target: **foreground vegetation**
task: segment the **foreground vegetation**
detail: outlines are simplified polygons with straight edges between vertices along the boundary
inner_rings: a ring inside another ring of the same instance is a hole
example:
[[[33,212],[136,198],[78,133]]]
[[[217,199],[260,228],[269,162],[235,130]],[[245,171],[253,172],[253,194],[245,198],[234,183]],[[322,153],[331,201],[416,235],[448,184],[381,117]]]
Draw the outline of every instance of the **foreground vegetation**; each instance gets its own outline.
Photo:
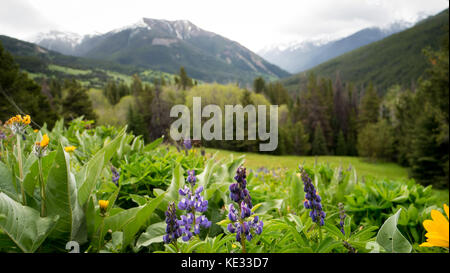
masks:
[[[411,180],[403,181],[373,178],[359,179],[356,168],[332,168],[324,164],[304,165],[297,169],[287,171],[278,169],[245,170],[245,157],[223,159],[195,153],[191,141],[185,141],[180,152],[161,145],[162,137],[145,146],[141,138],[112,127],[91,127],[91,123],[80,118],[71,122],[69,127],[65,127],[63,121],[58,121],[51,131],[44,127],[39,130],[32,130],[30,117],[17,116],[9,120],[1,132],[0,193],[0,252],[67,252],[66,246],[72,246],[82,252],[226,252],[351,252],[448,252],[448,231],[446,245],[429,235],[426,244],[424,221],[441,213],[443,207],[433,194],[431,186],[423,187]],[[449,228],[440,222],[428,220],[431,227]]]

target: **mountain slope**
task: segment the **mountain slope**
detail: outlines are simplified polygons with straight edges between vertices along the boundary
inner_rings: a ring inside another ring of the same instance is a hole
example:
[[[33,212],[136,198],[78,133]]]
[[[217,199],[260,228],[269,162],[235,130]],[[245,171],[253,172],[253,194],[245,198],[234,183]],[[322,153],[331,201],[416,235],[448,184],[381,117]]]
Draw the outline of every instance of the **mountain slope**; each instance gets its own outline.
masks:
[[[251,51],[237,43],[214,33],[204,30],[185,20],[171,21],[144,18],[134,25],[111,31],[105,34],[85,37],[74,47],[74,55],[117,62],[121,64],[138,66],[173,73],[178,73],[180,66],[184,66],[189,76],[206,81],[233,82],[249,83],[257,76],[261,75],[271,79],[289,76],[289,73],[269,63]]]
[[[360,47],[382,39],[392,34],[403,30],[410,26],[410,24],[398,22],[384,29],[378,28],[379,27],[366,28],[344,38],[326,43],[316,44],[316,42],[308,41],[298,44],[294,44],[284,49],[279,49],[277,46],[271,49],[258,52],[262,57],[271,62],[292,73],[298,73],[311,68],[321,63]]]
[[[427,66],[427,61],[423,53],[423,49],[427,47],[434,49],[439,48],[442,38],[445,33],[444,27],[448,28],[449,16],[448,9],[444,11],[420,22],[411,28],[392,35],[384,39],[362,47],[321,64],[307,71],[292,76],[281,81],[291,91],[295,91],[305,86],[307,78],[307,74],[313,73],[319,76],[334,79],[338,71],[343,81],[349,81],[359,84],[366,84],[371,81],[378,87],[379,91],[384,92],[390,85],[399,84],[409,87],[412,82],[417,80],[423,73]]]
[[[0,42],[5,49],[11,53],[21,69],[31,74],[31,76],[39,78],[45,77],[70,78],[74,77],[91,87],[101,87],[109,80],[129,80],[133,74],[138,74],[144,82],[151,82],[155,79],[162,77],[169,81],[173,80],[173,75],[157,71],[140,68],[135,66],[123,65],[108,61],[91,59],[73,56],[68,56],[45,48],[38,45],[6,36],[0,35]]]

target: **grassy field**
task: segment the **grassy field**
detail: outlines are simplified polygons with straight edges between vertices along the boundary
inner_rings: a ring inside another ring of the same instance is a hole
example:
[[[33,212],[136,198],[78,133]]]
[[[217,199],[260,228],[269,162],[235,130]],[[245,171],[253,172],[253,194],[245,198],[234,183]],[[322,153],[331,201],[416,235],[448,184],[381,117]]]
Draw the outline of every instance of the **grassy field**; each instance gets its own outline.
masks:
[[[372,163],[367,161],[360,157],[340,156],[285,156],[267,155],[255,153],[243,153],[216,149],[206,148],[206,152],[207,156],[212,156],[215,152],[217,159],[231,157],[229,156],[237,157],[245,155],[245,163],[247,168],[256,169],[263,167],[270,169],[285,168],[292,170],[297,169],[299,164],[314,165],[315,163],[319,164],[321,163],[328,164],[332,167],[339,167],[348,168],[350,165],[356,169],[358,177],[360,178],[368,176],[392,180],[403,181],[408,180],[408,170],[405,168],[395,163],[383,162]],[[433,189],[437,199],[444,203],[449,203],[449,189]]]
[[[244,153],[213,149],[206,148],[207,154],[212,154],[218,152],[217,157],[220,158],[228,157],[232,155],[235,157],[245,155],[246,160],[246,164],[249,168],[256,169],[261,167],[265,167],[269,169],[276,168],[280,168],[297,169],[299,164],[314,165],[315,163],[319,164],[321,163],[328,164],[332,167],[337,167],[341,166],[347,169],[350,165],[356,168],[359,177],[368,176],[391,179],[395,180],[408,178],[407,169],[400,166],[394,163],[373,163],[367,162],[363,159],[358,157],[342,156],[284,156],[268,155],[253,153]]]

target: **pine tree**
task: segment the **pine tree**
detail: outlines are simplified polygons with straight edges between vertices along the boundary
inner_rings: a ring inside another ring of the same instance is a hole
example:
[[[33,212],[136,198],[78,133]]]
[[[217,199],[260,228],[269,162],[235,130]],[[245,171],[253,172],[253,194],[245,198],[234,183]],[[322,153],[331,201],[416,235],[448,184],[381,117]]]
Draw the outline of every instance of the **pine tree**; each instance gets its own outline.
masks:
[[[370,83],[361,101],[359,112],[359,120],[358,124],[360,129],[365,127],[369,123],[374,123],[378,121],[379,114],[380,100],[372,83]]]
[[[263,78],[262,77],[258,77],[254,79],[253,86],[253,91],[256,93],[263,93],[265,90],[265,82]]]
[[[193,82],[191,78],[187,76],[187,74],[184,68],[185,67],[180,67],[179,80],[179,86],[184,90],[193,86]]]
[[[91,101],[87,93],[87,90],[81,86],[82,85],[75,80],[67,80],[64,84],[64,88],[63,92],[66,94],[62,100],[62,111],[61,115],[68,121],[72,120],[80,116],[84,116],[85,119],[90,120],[96,120],[96,115],[93,109]]]
[[[347,149],[345,140],[344,135],[342,131],[340,131],[338,135],[336,147],[336,151],[335,154],[338,155],[346,155],[347,153]]]
[[[328,154],[328,152],[325,138],[321,127],[319,123],[315,128],[313,141],[312,146],[312,155],[324,155]]]
[[[48,99],[41,91],[41,87],[32,80],[28,78],[27,74],[20,72],[18,66],[10,53],[3,49],[3,47],[0,42],[0,120],[4,121],[17,114],[25,115],[27,114],[31,116],[32,121],[40,125],[47,123],[50,129],[58,117],[51,107]]]

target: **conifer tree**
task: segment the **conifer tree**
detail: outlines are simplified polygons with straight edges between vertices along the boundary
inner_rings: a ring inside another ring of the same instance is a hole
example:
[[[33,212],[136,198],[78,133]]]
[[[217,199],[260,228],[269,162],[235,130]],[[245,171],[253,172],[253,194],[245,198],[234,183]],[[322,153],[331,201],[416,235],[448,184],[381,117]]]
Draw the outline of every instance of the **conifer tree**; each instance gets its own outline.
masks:
[[[324,155],[328,154],[328,152],[325,138],[321,127],[319,123],[315,128],[313,141],[312,146],[312,155]]]

